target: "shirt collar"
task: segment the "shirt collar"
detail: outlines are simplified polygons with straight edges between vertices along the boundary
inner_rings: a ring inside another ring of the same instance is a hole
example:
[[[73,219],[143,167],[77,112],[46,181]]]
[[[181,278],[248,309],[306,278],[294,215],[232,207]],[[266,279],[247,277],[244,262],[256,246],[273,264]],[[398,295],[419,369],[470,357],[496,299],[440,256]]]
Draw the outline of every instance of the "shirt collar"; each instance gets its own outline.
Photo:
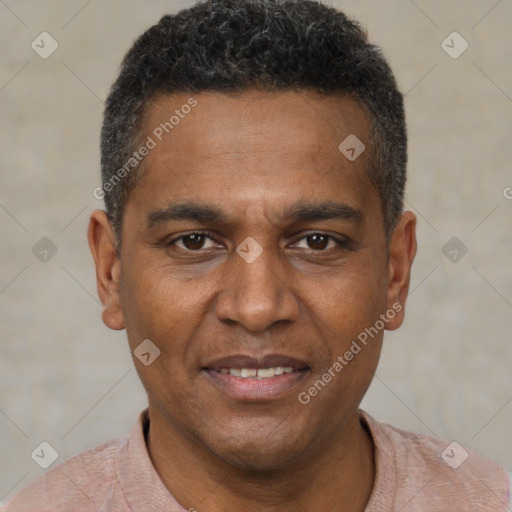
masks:
[[[174,498],[163,483],[155,469],[149,456],[145,440],[149,426],[149,415],[147,407],[137,417],[128,435],[124,439],[116,456],[116,471],[126,500],[132,510],[148,510],[172,512],[184,512],[185,510]],[[359,410],[360,421],[370,434],[374,445],[375,469],[375,479],[373,489],[367,506],[365,510],[373,512],[388,512],[392,510],[396,488],[396,468],[393,447],[379,423],[363,410]]]
[[[397,481],[395,454],[392,444],[386,433],[378,422],[367,413],[360,409],[359,414],[360,421],[363,426],[369,432],[373,442],[374,450],[375,478],[372,492],[368,503],[364,512],[388,512],[394,509]]]
[[[122,444],[116,456],[116,471],[126,500],[133,511],[146,510],[172,512],[181,512],[186,511],[174,498],[164,485],[153,465],[148,452],[145,438],[149,425],[148,407],[138,415],[129,434]]]

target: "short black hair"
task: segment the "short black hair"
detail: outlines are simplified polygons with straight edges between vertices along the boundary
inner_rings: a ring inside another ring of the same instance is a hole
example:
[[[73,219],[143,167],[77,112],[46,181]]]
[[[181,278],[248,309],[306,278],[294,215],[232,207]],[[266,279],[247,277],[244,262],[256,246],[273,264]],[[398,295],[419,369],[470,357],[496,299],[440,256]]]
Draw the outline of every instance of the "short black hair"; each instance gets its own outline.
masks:
[[[112,87],[106,102],[101,137],[101,168],[106,212],[115,232],[117,248],[120,248],[123,211],[130,192],[140,177],[140,165],[131,157],[141,142],[141,125],[148,101],[159,95],[180,92],[198,93],[207,90],[228,93],[256,87],[271,90],[311,90],[327,94],[340,93],[353,98],[363,109],[369,121],[371,136],[371,156],[367,172],[380,197],[386,233],[389,237],[402,211],[407,159],[407,139],[403,97],[399,91],[393,74],[379,47],[368,42],[367,35],[359,23],[338,10],[313,0],[204,0],[174,14],[165,15],[136,40],[123,59],[118,77]],[[132,167],[125,164],[132,161]]]

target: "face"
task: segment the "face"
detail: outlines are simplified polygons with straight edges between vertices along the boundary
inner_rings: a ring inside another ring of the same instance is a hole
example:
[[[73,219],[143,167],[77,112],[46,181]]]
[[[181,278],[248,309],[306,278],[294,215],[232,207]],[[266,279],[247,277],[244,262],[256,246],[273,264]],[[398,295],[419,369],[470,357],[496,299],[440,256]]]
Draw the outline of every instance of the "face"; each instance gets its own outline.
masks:
[[[102,211],[93,213],[88,237],[96,262],[100,297],[105,307],[104,322],[113,329],[125,328],[132,352],[148,338],[161,352],[149,366],[133,359],[149,398],[151,418],[235,466],[254,469],[283,468],[331,446],[341,430],[355,424],[359,404],[374,375],[382,344],[382,315],[386,316],[385,329],[396,329],[402,321],[403,311],[386,314],[396,304],[404,305],[415,246],[413,214],[406,212],[387,246],[380,200],[365,171],[371,149],[368,121],[360,107],[350,98],[305,92],[265,92],[253,90],[233,95],[205,92],[193,96],[198,103],[191,109],[181,107],[192,103],[187,93],[158,97],[147,109],[143,127],[144,140],[151,136],[155,144],[144,159],[143,174],[124,207],[121,259],[114,256],[112,231]],[[352,133],[367,146],[357,159],[349,160],[337,147]],[[367,329],[379,330],[356,350],[353,343]],[[166,133],[162,126],[179,109],[179,121]]]

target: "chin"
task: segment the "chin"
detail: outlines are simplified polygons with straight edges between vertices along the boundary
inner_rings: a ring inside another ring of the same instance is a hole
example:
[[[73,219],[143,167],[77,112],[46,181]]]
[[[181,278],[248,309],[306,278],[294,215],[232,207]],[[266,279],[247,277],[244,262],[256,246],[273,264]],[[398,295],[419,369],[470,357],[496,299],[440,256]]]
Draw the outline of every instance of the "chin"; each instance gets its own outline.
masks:
[[[248,436],[246,433],[238,438],[235,432],[231,436],[227,430],[223,436],[216,436],[209,448],[215,455],[226,463],[240,470],[251,472],[272,472],[286,469],[295,464],[295,461],[305,452],[305,440],[299,436],[296,432],[287,434],[274,434],[270,431],[259,435]]]
[[[229,450],[216,454],[224,460],[224,462],[237,469],[249,473],[271,473],[280,471],[284,471],[290,468],[299,455],[297,452],[292,449],[289,451],[280,450],[279,453],[264,451],[257,453],[253,451],[239,450],[241,451]]]

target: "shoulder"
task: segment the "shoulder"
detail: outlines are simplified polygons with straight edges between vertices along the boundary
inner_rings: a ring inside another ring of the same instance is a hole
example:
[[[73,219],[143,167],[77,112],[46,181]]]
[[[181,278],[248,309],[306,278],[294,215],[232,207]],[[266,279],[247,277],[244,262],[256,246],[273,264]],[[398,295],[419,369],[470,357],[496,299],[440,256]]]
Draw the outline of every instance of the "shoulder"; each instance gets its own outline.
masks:
[[[127,442],[129,436],[126,435],[74,456],[64,461],[50,470],[16,494],[3,508],[2,512],[20,512],[29,510],[35,512],[69,510],[71,505],[74,510],[84,511],[103,509],[102,505],[115,501],[119,503],[121,493],[116,473],[116,456],[119,451]]]
[[[509,502],[509,475],[505,469],[476,451],[455,441],[449,441],[431,436],[407,431],[385,423],[378,422],[362,410],[361,417],[371,431],[376,451],[377,479],[379,479],[379,472],[393,475],[394,499],[397,506],[405,512],[411,510],[438,510],[458,510],[505,511]]]
[[[378,423],[383,432],[394,445],[399,444],[399,453],[413,466],[419,463],[425,464],[440,471],[446,469],[457,470],[464,467],[468,470],[476,466],[487,469],[491,475],[500,476],[506,476],[506,470],[480,453],[456,441],[450,441],[428,435],[407,431],[385,423]],[[459,475],[465,472],[460,470]]]

